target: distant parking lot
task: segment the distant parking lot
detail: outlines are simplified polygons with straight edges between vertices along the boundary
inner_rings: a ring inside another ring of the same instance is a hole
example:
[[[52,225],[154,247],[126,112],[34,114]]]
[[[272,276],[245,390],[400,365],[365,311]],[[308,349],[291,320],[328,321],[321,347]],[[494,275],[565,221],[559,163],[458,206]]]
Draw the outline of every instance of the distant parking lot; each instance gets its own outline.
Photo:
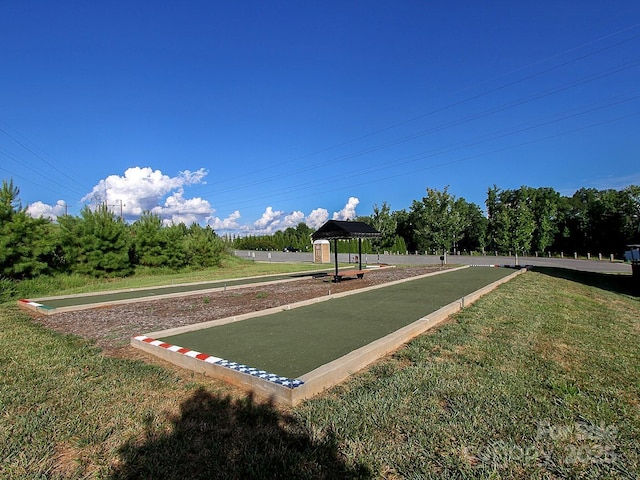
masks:
[[[566,258],[526,257],[518,257],[518,265],[527,265],[553,267],[604,273],[631,273],[631,264],[616,261],[610,262],[608,258],[602,260],[594,259],[590,260]],[[234,254],[240,257],[256,261],[277,262],[313,262],[313,252],[301,252],[257,251],[235,250]],[[376,263],[422,265],[441,264],[440,256],[434,255],[391,255],[363,254],[362,259],[363,264],[372,264]],[[515,257],[501,256],[479,256],[454,255],[446,257],[448,263],[467,265],[484,265],[488,264],[509,265],[515,265]],[[340,263],[357,263],[357,254],[341,254],[337,256]]]

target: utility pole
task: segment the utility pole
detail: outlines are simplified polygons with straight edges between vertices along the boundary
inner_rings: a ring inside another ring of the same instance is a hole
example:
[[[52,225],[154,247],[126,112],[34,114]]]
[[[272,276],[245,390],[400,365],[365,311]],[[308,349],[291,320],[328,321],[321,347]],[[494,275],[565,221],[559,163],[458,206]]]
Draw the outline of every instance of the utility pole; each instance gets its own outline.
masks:
[[[120,199],[117,204],[107,204],[106,200],[104,203],[104,206],[108,208],[111,207],[118,207],[119,205],[120,214],[119,214],[121,221],[123,218],[123,207],[126,206],[121,199]]]

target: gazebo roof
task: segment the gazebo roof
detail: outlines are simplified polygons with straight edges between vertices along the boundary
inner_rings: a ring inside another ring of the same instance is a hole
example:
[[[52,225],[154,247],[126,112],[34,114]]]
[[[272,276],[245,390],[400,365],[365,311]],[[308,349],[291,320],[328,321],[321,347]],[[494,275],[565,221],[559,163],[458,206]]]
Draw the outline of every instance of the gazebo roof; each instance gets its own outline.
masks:
[[[334,239],[365,238],[373,238],[378,237],[382,234],[371,226],[363,222],[353,221],[347,221],[329,220],[316,231],[312,236],[313,241],[321,239],[333,240]]]

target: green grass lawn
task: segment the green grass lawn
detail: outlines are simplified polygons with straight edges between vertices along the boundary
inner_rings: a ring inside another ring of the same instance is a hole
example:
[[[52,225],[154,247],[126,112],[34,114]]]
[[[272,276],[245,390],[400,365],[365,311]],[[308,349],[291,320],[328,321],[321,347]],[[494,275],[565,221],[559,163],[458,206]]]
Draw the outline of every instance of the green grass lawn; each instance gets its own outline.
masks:
[[[498,288],[439,328],[419,338],[346,383],[294,409],[284,411],[243,396],[213,380],[169,367],[106,356],[84,340],[54,333],[37,326],[11,303],[2,305],[0,323],[0,478],[436,478],[637,478],[640,473],[640,359],[638,338],[640,331],[640,299],[580,281],[580,275],[568,279],[546,273],[529,272]]]

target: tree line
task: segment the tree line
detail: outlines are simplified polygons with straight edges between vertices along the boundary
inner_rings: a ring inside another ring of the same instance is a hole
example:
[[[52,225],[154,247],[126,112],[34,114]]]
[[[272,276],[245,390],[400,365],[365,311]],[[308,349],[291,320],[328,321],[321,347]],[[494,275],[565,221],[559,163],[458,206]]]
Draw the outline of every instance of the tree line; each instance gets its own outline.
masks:
[[[371,219],[373,224],[397,222],[397,233],[403,236],[410,251],[418,251],[430,253],[449,252],[533,255],[564,254],[593,255],[600,254],[621,256],[627,244],[640,241],[640,186],[630,186],[621,190],[582,188],[569,197],[563,195],[549,187],[535,188],[523,186],[518,189],[500,189],[494,185],[488,189],[485,203],[486,213],[477,205],[451,195],[446,188],[442,191],[427,188],[426,196],[419,200],[414,200],[410,208],[376,218],[376,209]],[[386,245],[392,244],[388,237]]]
[[[446,186],[443,190],[427,188],[424,198],[412,202],[410,208],[393,212],[386,202],[373,206],[373,214],[355,219],[368,223],[382,233],[380,238],[363,240],[362,253],[442,253],[545,255],[553,253],[621,255],[628,243],[640,243],[640,186],[630,186],[621,190],[582,188],[567,198],[553,189],[522,186],[518,189],[500,189],[494,185],[487,190],[486,212],[478,205],[452,195]],[[4,180],[0,192],[0,279],[18,280],[59,273],[75,273],[101,277],[127,276],[140,267],[178,269],[219,266],[228,249],[311,251],[312,228],[302,223],[271,235],[220,237],[209,227],[164,224],[159,216],[146,212],[135,222],[128,224],[103,205],[93,209],[85,206],[77,217],[68,215],[58,217],[56,222],[41,218],[32,218],[19,202],[19,191],[12,181]],[[357,252],[357,245],[339,241],[339,253]]]
[[[84,206],[79,217],[67,215],[58,217],[55,223],[43,218],[32,218],[20,204],[18,197],[19,189],[10,181],[4,181],[0,190],[0,279],[20,280],[59,273],[74,273],[100,277],[117,277],[130,275],[138,267],[158,267],[176,270],[188,267],[202,268],[219,265],[226,250],[225,244],[210,227],[202,227],[195,223],[188,227],[183,224],[165,226],[159,216],[146,211],[135,223],[128,224],[103,205],[93,209]]]
[[[381,238],[363,241],[363,253],[416,253],[439,254],[447,253],[519,255],[577,254],[582,256],[599,254],[621,256],[627,244],[640,242],[640,186],[630,186],[621,190],[582,188],[568,198],[550,187],[535,188],[523,186],[518,189],[500,189],[494,185],[488,189],[484,210],[478,205],[452,195],[446,186],[443,190],[427,188],[425,197],[413,201],[409,209],[392,211],[387,202],[373,206],[373,215],[356,217],[356,220],[366,222],[381,232]],[[234,248],[254,250],[282,250],[291,246],[304,252],[310,249],[310,235],[314,231],[302,223],[298,227],[268,235],[234,238],[229,242]],[[339,253],[355,252],[355,247],[345,241],[338,244]]]

